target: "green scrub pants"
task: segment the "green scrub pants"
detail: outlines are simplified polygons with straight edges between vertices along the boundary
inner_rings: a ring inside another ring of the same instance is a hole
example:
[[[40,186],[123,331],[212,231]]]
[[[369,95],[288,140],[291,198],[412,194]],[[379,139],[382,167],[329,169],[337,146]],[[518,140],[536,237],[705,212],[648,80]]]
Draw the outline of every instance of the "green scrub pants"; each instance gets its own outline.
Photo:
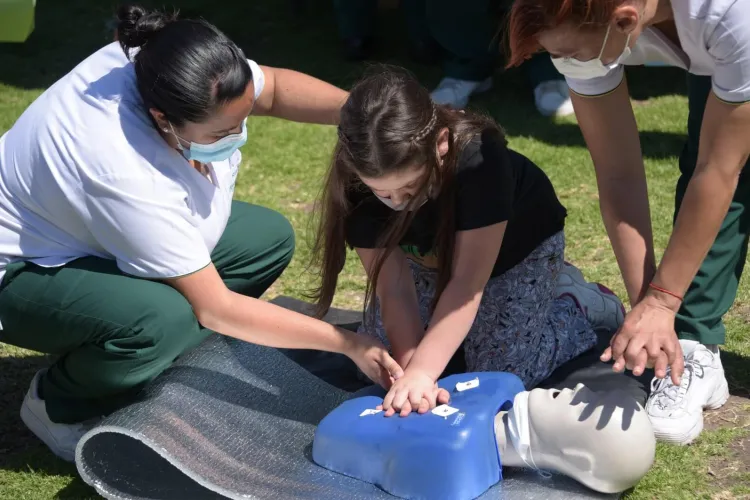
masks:
[[[696,340],[704,344],[723,344],[725,340],[725,327],[721,319],[734,302],[746,259],[750,229],[750,180],[747,169],[741,174],[735,195],[716,239],[684,298],[684,302],[677,316],[675,330],[680,338]],[[708,97],[711,90],[711,76],[688,75],[689,116],[688,121],[688,138],[678,161],[681,173],[676,186],[675,211],[676,216],[697,163],[701,124]]]
[[[401,0],[400,4],[406,16],[410,38],[423,40],[431,36],[445,51],[444,74],[448,77],[465,80],[480,81],[493,75],[498,65],[499,49],[502,39],[498,29],[505,13],[510,4],[507,0],[469,0],[458,7],[454,0]],[[373,35],[377,9],[377,0],[333,0],[341,38],[361,38]],[[532,89],[544,81],[563,79],[552,63],[548,53],[536,54],[532,59],[524,63],[523,67]]]
[[[41,380],[40,389],[50,420],[60,423],[74,423],[105,415],[131,402],[141,388],[168,367],[182,353],[198,345],[213,332],[200,326],[189,303],[178,291],[163,283],[124,275],[112,260],[90,257],[78,259],[60,268],[46,268],[23,262],[9,265],[0,292],[1,342],[59,356]],[[268,209],[235,201],[226,229],[212,254],[212,260],[227,287],[235,292],[258,298],[283,272],[294,254],[294,233],[288,221],[278,213]]]

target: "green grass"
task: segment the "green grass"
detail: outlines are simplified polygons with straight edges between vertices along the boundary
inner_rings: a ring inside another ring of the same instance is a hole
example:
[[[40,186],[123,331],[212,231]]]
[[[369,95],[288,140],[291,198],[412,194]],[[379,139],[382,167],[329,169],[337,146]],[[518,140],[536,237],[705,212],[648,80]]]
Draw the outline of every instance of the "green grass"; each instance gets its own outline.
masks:
[[[495,89],[472,104],[488,111],[507,129],[511,145],[545,168],[570,214],[567,227],[568,257],[584,269],[589,279],[604,282],[621,295],[625,293],[599,214],[592,164],[573,119],[550,121],[537,116],[522,73],[515,71],[497,74]],[[249,138],[236,190],[237,198],[277,209],[291,220],[297,232],[298,248],[293,264],[268,294],[299,296],[314,283],[306,268],[309,257],[310,214],[336,135],[332,128],[258,118],[249,120]],[[363,68],[340,61],[330,2],[322,2],[302,18],[292,15],[287,2],[278,0],[230,1],[219,4],[197,0],[178,2],[183,9],[198,12],[225,30],[250,56],[263,64],[291,67],[347,87]],[[25,45],[0,45],[0,133],[9,128],[30,102],[73,65],[112,37],[106,26],[113,7],[108,3],[89,0],[38,3],[37,31]],[[74,467],[56,460],[24,428],[16,413],[33,372],[48,361],[44,356],[0,344],[0,499],[84,499],[96,496],[77,476]],[[657,248],[661,251],[669,236],[677,159],[684,136],[687,111],[683,78],[679,71],[657,68],[629,72],[647,167]],[[748,438],[748,407],[744,407],[744,423],[705,433],[692,447],[658,446],[655,467],[629,495],[632,499],[703,498],[739,498],[750,493],[748,472],[732,444]],[[750,388],[750,287],[745,279],[727,322],[729,334],[724,359],[733,389]],[[352,307],[361,305],[364,273],[351,255],[341,278],[335,305]],[[381,57],[396,63],[405,61],[399,38],[386,38]],[[434,85],[440,77],[439,68],[412,66],[426,85]],[[390,22],[398,23],[393,13],[384,13]]]

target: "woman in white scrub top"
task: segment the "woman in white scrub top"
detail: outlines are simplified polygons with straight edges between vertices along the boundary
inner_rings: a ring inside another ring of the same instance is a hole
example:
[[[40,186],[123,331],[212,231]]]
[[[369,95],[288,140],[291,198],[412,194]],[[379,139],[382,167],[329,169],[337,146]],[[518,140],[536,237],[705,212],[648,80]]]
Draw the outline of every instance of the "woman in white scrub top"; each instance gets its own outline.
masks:
[[[689,443],[703,430],[703,409],[721,407],[729,396],[717,346],[724,343],[725,331],[722,318],[734,301],[746,257],[750,227],[750,180],[743,173],[750,147],[750,0],[515,0],[510,21],[511,66],[519,63],[540,49],[549,52],[558,70],[566,76],[572,95],[576,115],[596,169],[602,215],[633,307],[601,359],[614,361],[614,370],[629,369],[639,375],[648,366],[655,366],[654,390],[646,406],[658,438],[677,443]],[[652,62],[664,63],[688,70],[689,96],[688,139],[679,159],[680,175],[676,188],[674,229],[660,264],[655,260],[645,173],[637,129],[622,65],[640,65]]]
[[[294,71],[258,66],[222,33],[206,22],[177,19],[127,6],[119,11],[118,40],[87,58],[34,101],[0,141],[0,341],[59,356],[57,362],[35,376],[20,412],[25,424],[61,458],[73,460],[76,443],[91,422],[127,404],[142,386],[158,375],[182,353],[216,332],[249,342],[283,348],[304,348],[346,353],[371,379],[386,385],[402,371],[381,344],[366,336],[354,334],[257,299],[284,271],[294,252],[294,232],[285,217],[269,209],[231,200],[241,158],[239,149],[247,140],[247,115],[269,115],[296,121],[336,124],[347,92]]]

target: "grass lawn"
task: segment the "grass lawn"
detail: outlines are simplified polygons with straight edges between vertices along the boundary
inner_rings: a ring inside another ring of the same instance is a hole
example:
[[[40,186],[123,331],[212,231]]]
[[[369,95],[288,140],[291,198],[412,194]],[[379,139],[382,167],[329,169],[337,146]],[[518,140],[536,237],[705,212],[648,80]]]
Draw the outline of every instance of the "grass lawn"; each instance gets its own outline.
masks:
[[[492,113],[508,132],[512,147],[530,157],[547,171],[569,213],[567,230],[568,258],[584,270],[590,280],[603,281],[623,297],[624,290],[599,214],[593,169],[574,119],[549,121],[538,116],[521,70],[497,75],[495,89],[471,103]],[[723,358],[733,396],[726,408],[706,415],[708,431],[691,447],[658,446],[656,465],[628,497],[633,499],[658,498],[750,498],[750,317],[750,286],[745,279],[727,321],[728,339]],[[334,143],[335,131],[329,127],[302,125],[260,118],[249,120],[249,138],[236,190],[237,198],[278,209],[291,220],[297,232],[298,251],[290,268],[268,294],[299,296],[313,283],[306,271],[311,234],[310,213]],[[225,30],[251,57],[263,64],[298,69],[347,87],[363,68],[340,61],[330,2],[320,0],[305,13],[294,15],[289,0],[228,1],[217,4],[199,0],[174,2],[185,11],[199,13]],[[108,25],[114,3],[91,0],[68,0],[64,2],[38,2],[36,32],[25,45],[0,45],[0,133],[8,129],[32,100],[79,61],[112,38]],[[38,354],[0,344],[0,499],[90,499],[96,496],[77,476],[74,467],[57,460],[24,429],[17,412],[32,374],[49,360]],[[671,224],[673,191],[677,173],[677,159],[684,136],[687,113],[683,74],[669,68],[638,69],[629,73],[648,173],[657,248],[665,247]],[[335,305],[358,307],[362,302],[363,272],[351,255],[341,278]],[[398,37],[383,36],[381,59],[409,65]],[[441,75],[438,67],[411,66],[427,85],[434,85]],[[383,12],[383,18],[401,30],[401,21],[395,12]]]

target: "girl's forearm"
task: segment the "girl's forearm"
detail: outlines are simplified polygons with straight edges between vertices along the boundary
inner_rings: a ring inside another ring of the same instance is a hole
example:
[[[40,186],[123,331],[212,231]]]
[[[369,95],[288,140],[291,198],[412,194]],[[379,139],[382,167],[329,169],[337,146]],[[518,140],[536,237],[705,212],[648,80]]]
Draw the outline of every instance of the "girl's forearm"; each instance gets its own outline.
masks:
[[[399,293],[385,294],[379,298],[381,310],[381,316],[384,328],[391,347],[393,357],[404,369],[420,342],[424,334],[424,327],[421,320],[416,292],[412,284],[411,289],[406,288]]]
[[[453,279],[447,285],[438,302],[429,327],[412,358],[406,371],[422,371],[437,381],[452,357],[468,334],[475,319],[481,302],[483,289],[476,291],[474,286],[459,279]]]

